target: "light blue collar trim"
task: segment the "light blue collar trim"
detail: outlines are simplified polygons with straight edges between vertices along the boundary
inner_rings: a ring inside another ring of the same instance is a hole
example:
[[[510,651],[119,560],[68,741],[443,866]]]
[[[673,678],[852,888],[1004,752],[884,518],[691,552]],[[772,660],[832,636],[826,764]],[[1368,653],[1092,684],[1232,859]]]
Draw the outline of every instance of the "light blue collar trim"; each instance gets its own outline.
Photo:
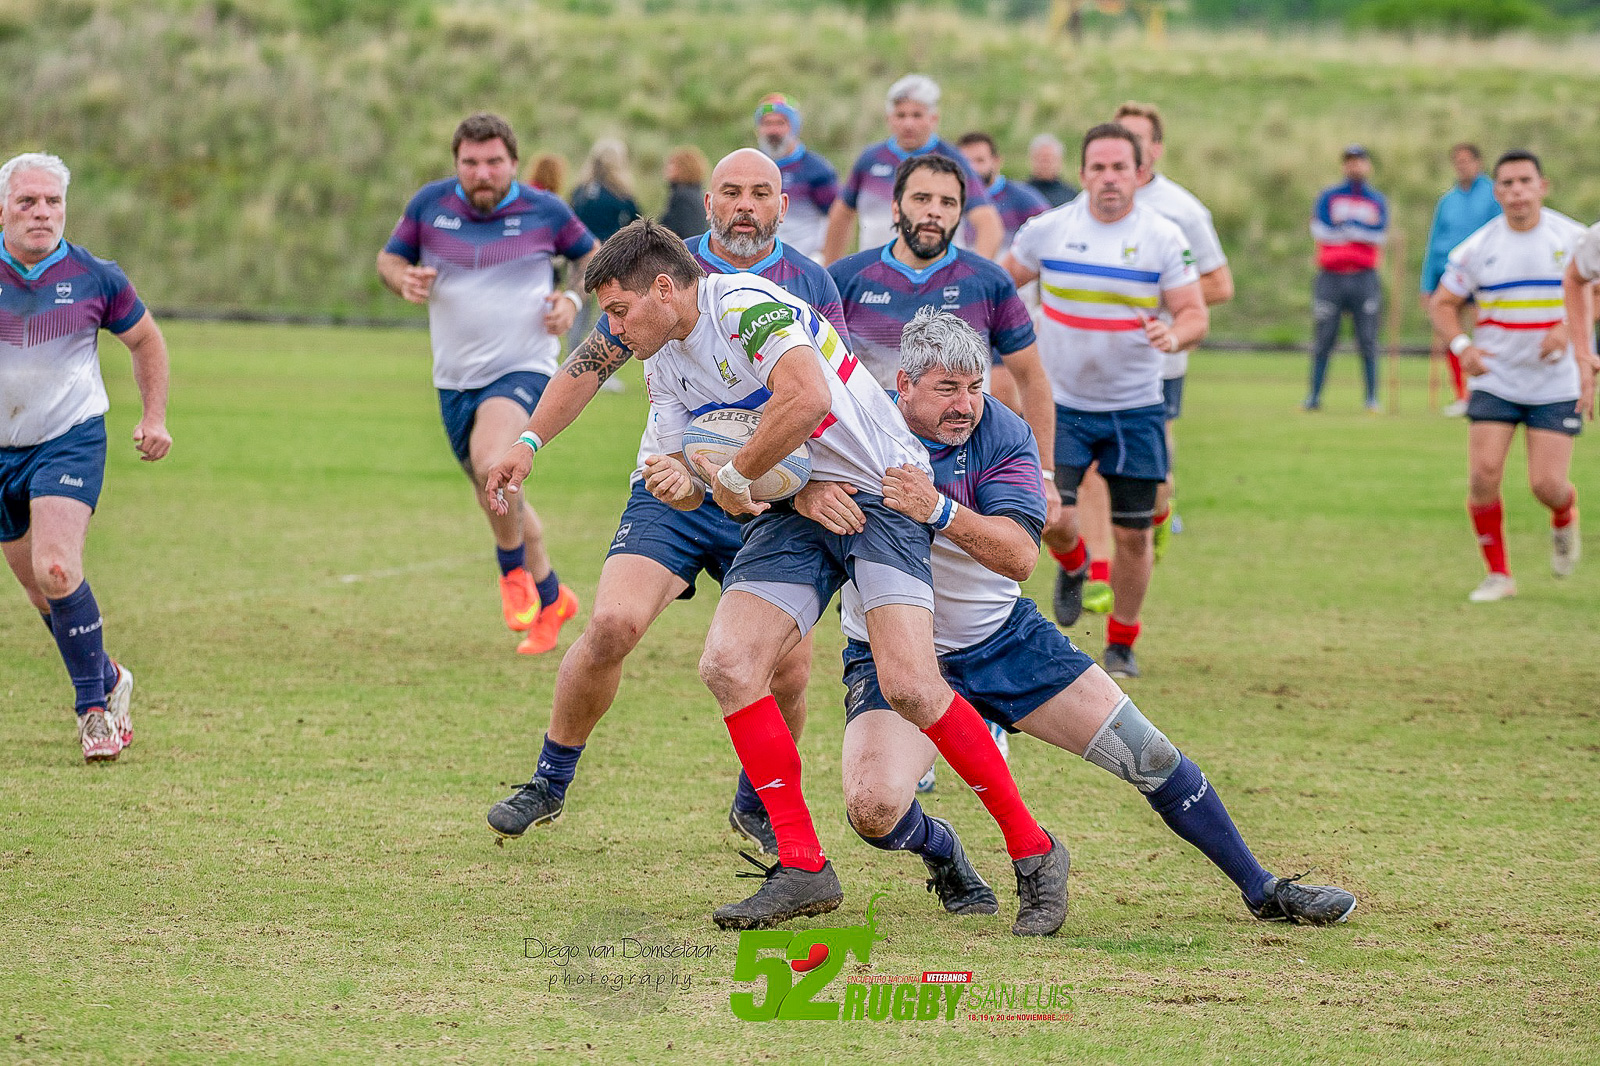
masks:
[[[957,250],[953,243],[948,247],[944,255],[926,267],[919,270],[909,267],[894,256],[892,250],[898,238],[883,247],[880,256],[881,261],[920,286],[933,274],[952,263],[957,258]]]
[[[908,158],[925,154],[933,149],[938,144],[940,139],[936,132],[925,144],[918,148],[908,151],[901,148],[893,138],[888,139],[885,143],[889,150],[902,161]]]
[[[514,201],[520,195],[520,186],[518,181],[513,180],[505,197],[485,217],[491,217]],[[476,213],[476,209],[472,207],[472,202],[467,196],[459,180],[455,186],[455,194]]]
[[[30,269],[24,267],[0,244],[0,260],[10,267],[26,281],[37,280],[44,272],[68,255],[67,241],[62,240],[54,251]]]
[[[784,246],[780,240],[775,238],[772,252],[755,264],[745,268],[737,267],[710,250],[710,232],[708,231],[700,237],[697,253],[720,268],[726,273],[761,273],[782,258]]]

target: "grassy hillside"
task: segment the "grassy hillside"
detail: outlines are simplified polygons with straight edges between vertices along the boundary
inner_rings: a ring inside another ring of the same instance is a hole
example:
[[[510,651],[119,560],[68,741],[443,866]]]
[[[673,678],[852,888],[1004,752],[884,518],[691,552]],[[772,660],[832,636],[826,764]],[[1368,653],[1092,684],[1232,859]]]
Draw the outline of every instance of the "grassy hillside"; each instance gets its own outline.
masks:
[[[1443,152],[1459,138],[1477,139],[1491,152],[1522,144],[1544,153],[1555,187],[1552,203],[1585,220],[1600,213],[1600,175],[1592,167],[1600,73],[1592,66],[1593,39],[1556,44],[1362,38],[1173,35],[1160,50],[1131,35],[1093,40],[1080,49],[1045,41],[1041,25],[991,23],[939,10],[902,11],[895,20],[872,24],[833,9],[806,10],[569,3],[563,10],[526,4],[400,5],[386,26],[349,20],[315,31],[304,12],[326,6],[277,0],[151,5],[112,0],[0,4],[0,76],[23,91],[0,114],[0,151],[53,149],[76,167],[70,235],[124,262],[147,297],[161,305],[403,314],[372,277],[371,259],[411,191],[448,170],[448,136],[461,114],[484,107],[508,114],[522,135],[524,158],[549,149],[577,161],[596,135],[619,133],[633,146],[644,205],[659,205],[659,160],[674,144],[695,143],[713,157],[747,141],[752,101],[780,88],[805,106],[807,141],[845,167],[863,145],[882,136],[881,93],[895,76],[913,68],[932,72],[945,84],[944,131],[987,126],[1020,166],[1027,138],[1048,129],[1069,141],[1126,97],[1157,101],[1170,116],[1168,171],[1212,205],[1239,282],[1239,299],[1216,322],[1219,334],[1293,339],[1304,334],[1310,269],[1305,221],[1314,192],[1337,177],[1339,147],[1359,139],[1375,152],[1378,185],[1392,197],[1410,261],[1419,261],[1433,201],[1450,179]]]

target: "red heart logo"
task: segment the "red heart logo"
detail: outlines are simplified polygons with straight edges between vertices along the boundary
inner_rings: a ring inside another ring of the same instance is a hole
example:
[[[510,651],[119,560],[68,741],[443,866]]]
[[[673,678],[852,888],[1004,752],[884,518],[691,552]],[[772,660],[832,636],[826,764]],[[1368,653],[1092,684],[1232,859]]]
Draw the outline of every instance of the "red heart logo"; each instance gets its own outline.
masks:
[[[796,972],[807,972],[819,966],[828,957],[828,947],[822,943],[815,943],[806,959],[790,960],[791,968]]]

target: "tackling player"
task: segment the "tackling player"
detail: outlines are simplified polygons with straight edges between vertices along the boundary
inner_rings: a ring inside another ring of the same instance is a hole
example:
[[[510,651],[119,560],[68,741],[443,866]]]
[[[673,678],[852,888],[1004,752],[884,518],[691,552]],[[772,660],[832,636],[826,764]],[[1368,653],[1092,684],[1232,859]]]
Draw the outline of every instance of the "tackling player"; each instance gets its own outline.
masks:
[[[489,826],[502,838],[519,838],[528,828],[553,822],[563,811],[566,792],[588,739],[617,696],[623,662],[663,611],[675,600],[692,598],[700,572],[721,583],[741,543],[741,526],[709,500],[691,512],[680,511],[656,499],[645,487],[644,473],[648,458],[661,452],[653,413],[642,437],[630,496],[601,572],[590,621],[564,657],[557,679],[550,722],[532,779],[488,811]],[[845,326],[836,287],[826,271],[775,238],[785,201],[777,165],[755,149],[740,149],[721,160],[713,171],[705,202],[709,231],[688,243],[698,263],[709,274],[751,272],[778,284],[818,310],[844,336]],[[772,691],[791,733],[797,740],[804,726],[812,644],[809,634],[775,669]],[[596,388],[630,357],[603,317],[595,332],[565,363],[561,376]],[[730,826],[765,853],[778,853],[767,810],[742,769],[729,815]]]
[[[839,192],[838,175],[833,165],[798,139],[803,119],[801,113],[784,95],[774,93],[762,98],[754,114],[759,149],[774,161],[782,175],[783,189],[788,205],[777,234],[787,247],[812,260],[820,260],[827,224],[827,215]]]
[[[409,302],[428,305],[434,381],[454,457],[478,486],[513,441],[557,367],[560,339],[582,306],[581,292],[554,293],[553,256],[562,256],[573,262],[574,277],[582,274],[595,239],[558,196],[516,182],[517,142],[511,127],[499,116],[478,113],[460,122],[451,141],[457,176],[426,185],[413,197],[376,261],[384,285]],[[559,583],[544,547],[538,516],[526,502],[502,516],[480,495],[496,544],[504,620],[511,630],[526,632],[516,651],[535,655],[555,648],[561,626],[576,615],[579,605],[574,592]]]
[[[160,461],[172,446],[165,423],[169,356],[160,329],[120,267],[63,240],[69,170],[57,156],[26,152],[0,166],[0,317],[0,412],[0,543],[7,563],[53,636],[74,688],[81,751],[86,761],[113,761],[134,738],[130,711],[133,675],[103,651],[103,618],[83,571],[84,542],[103,482],[107,442],[104,415],[110,407],[98,360],[98,331],[105,327],[129,348],[143,410],[131,438],[143,461]]]
[[[1560,289],[1582,227],[1572,219],[1542,205],[1549,186],[1535,154],[1515,149],[1502,155],[1493,168],[1494,193],[1504,212],[1454,248],[1429,310],[1435,329],[1454,336],[1450,343],[1469,379],[1469,512],[1489,574],[1468,596],[1471,602],[1490,602],[1514,596],[1517,590],[1506,557],[1501,489],[1505,463],[1517,424],[1525,425],[1529,485],[1536,499],[1551,511],[1551,570],[1558,579],[1574,572],[1581,551],[1576,490],[1568,475],[1575,438],[1582,429],[1580,360],[1571,353]],[[1454,333],[1462,305],[1471,298],[1479,308],[1474,334]]]
[[[934,537],[935,641],[942,673],[988,719],[1069,751],[1131,783],[1172,830],[1211,860],[1239,889],[1251,913],[1260,920],[1329,924],[1347,919],[1357,900],[1345,890],[1276,877],[1257,862],[1201,768],[1176,749],[1104,672],[1041,615],[1017,584],[1034,569],[1046,502],[1033,473],[1039,458],[1027,427],[1002,405],[987,403],[981,390],[988,345],[958,317],[924,308],[905,329],[896,403],[907,424],[929,447],[934,477],[919,470],[891,470],[884,487],[887,507],[924,523],[951,499],[958,503],[957,517]],[[933,746],[905,720],[887,709],[855,588],[844,590],[846,725],[842,765],[847,813],[856,832],[874,848],[910,851],[922,858],[943,906],[951,913],[996,913],[995,893],[970,863],[949,821],[926,815],[913,795],[914,784],[934,758]],[[835,532],[854,531],[864,520],[847,488],[813,479],[802,491],[795,506]]]
[[[1139,676],[1133,648],[1140,631],[1139,617],[1151,572],[1151,530],[1158,488],[1169,472],[1161,375],[1164,355],[1191,347],[1205,336],[1209,320],[1197,273],[1180,228],[1134,200],[1143,161],[1138,138],[1123,126],[1108,122],[1088,130],[1081,149],[1083,197],[1025,224],[1003,262],[1018,285],[1040,278],[1042,299],[1041,350],[1057,404],[1055,476],[1063,505],[1057,520],[1046,528],[1045,539],[1060,567],[1052,606],[1061,625],[1073,625],[1081,610],[1081,594],[1089,563],[1077,516],[1077,490],[1087,468],[1096,462],[1109,488],[1115,552],[1111,580],[1116,602],[1108,619],[1104,665],[1112,676]],[[1157,314],[1164,306],[1171,321]]]
[[[810,306],[754,274],[705,275],[681,243],[657,225],[643,220],[624,229],[598,252],[585,275],[616,335],[645,365],[662,452],[646,463],[646,485],[657,498],[688,511],[700,506],[707,492],[680,459],[682,433],[696,412],[732,407],[763,412],[757,432],[722,469],[699,464],[716,503],[731,514],[753,516],[726,580],[701,661],[701,675],[719,703],[737,754],[765,801],[779,845],[779,859],[751,898],[719,908],[713,918],[722,928],[756,928],[835,909],[844,896],[824,854],[802,793],[800,756],[771,695],[775,667],[810,631],[828,600],[852,576],[860,591],[884,692],[894,708],[924,732],[995,817],[1028,892],[1013,931],[1023,935],[1052,933],[1064,919],[1067,852],[1034,821],[977,713],[940,678],[932,644],[931,527],[888,509],[880,495],[886,471],[907,466],[927,470],[926,451],[908,430],[887,395],[846,350],[836,331]],[[856,503],[867,516],[860,533],[836,536],[787,507],[753,502],[748,485],[808,440],[813,473],[857,487]],[[487,490],[514,492],[528,474],[537,448],[576,417],[578,408],[558,403],[536,410],[521,441],[492,473]],[[955,511],[944,511],[933,524],[947,525]]]
[[[999,214],[990,201],[981,180],[958,150],[937,136],[940,90],[936,82],[922,74],[909,74],[894,83],[886,95],[886,117],[893,136],[864,150],[855,163],[837,200],[830,207],[822,259],[825,266],[846,255],[852,221],[859,219],[859,249],[876,247],[893,238],[892,193],[897,167],[907,158],[933,153],[956,160],[967,176],[966,214],[973,227],[973,249],[984,258],[996,257],[1004,234]]]

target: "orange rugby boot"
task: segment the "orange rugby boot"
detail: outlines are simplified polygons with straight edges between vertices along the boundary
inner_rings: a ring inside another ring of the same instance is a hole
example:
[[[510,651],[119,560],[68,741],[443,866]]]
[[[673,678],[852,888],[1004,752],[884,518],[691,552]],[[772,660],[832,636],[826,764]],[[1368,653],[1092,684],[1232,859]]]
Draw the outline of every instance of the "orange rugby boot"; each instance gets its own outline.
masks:
[[[500,586],[504,620],[509,629],[518,632],[528,631],[534,624],[540,612],[540,604],[535,585],[530,573],[524,567],[519,567],[500,577]]]
[[[519,654],[533,655],[548,652],[556,647],[561,627],[576,616],[580,608],[579,600],[570,588],[562,583],[556,601],[538,611],[537,616],[527,630],[526,636],[516,649]],[[537,607],[537,595],[534,602]]]

